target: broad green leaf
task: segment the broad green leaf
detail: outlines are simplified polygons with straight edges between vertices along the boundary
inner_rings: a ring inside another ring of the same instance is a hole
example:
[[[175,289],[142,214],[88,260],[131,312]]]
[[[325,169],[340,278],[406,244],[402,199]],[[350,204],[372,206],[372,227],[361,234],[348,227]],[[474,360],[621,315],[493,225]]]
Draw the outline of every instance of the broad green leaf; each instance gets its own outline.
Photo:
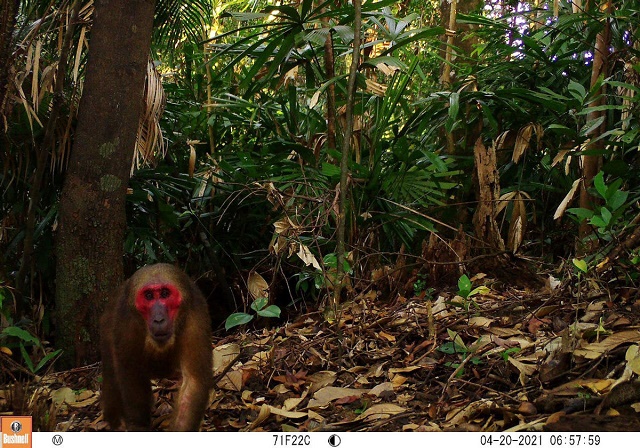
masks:
[[[568,98],[557,95],[550,95],[523,88],[512,88],[510,89],[501,89],[501,95],[504,96],[518,98],[522,99],[524,101],[538,103],[551,110],[563,114],[567,107]]]
[[[396,67],[403,70],[407,70],[408,68],[407,64],[398,58],[393,56],[382,56],[367,60],[367,61],[363,62],[364,65],[375,66],[379,64],[383,63],[391,67]]]
[[[437,349],[439,351],[446,354],[466,354],[468,351],[466,347],[458,345],[451,341],[447,341],[440,345]]]
[[[623,181],[622,179],[617,179],[608,186],[605,194],[604,197],[607,201],[612,197],[614,193],[618,191],[622,185]]]
[[[266,306],[268,302],[268,298],[267,297],[264,297],[254,300],[250,306],[253,310],[257,312],[262,309]]]
[[[601,94],[601,87],[604,81],[604,76],[602,73],[598,78],[597,80],[590,88],[588,96],[592,101],[595,97],[599,97]]]
[[[328,268],[333,269],[337,269],[337,255],[334,253],[328,253],[323,259],[323,264]],[[345,259],[343,265],[343,271],[346,273],[351,273],[352,271],[349,261]]]
[[[336,268],[337,266],[337,255],[334,253],[329,253],[323,257],[323,264],[328,268]]]
[[[600,209],[600,213],[604,222],[608,225],[610,224],[612,216],[611,212],[605,207],[603,207]]]
[[[587,93],[586,89],[580,84],[572,80],[569,83],[568,89],[569,93],[581,103],[584,102],[585,96],[586,98]]]
[[[587,264],[583,259],[580,259],[574,258],[572,261],[574,265],[574,266],[584,273],[587,273],[588,269]]]
[[[32,343],[39,346],[40,342],[38,338],[32,335],[32,334],[25,330],[15,326],[11,326],[6,328],[2,331],[2,335],[17,337],[18,338],[25,342]]]
[[[470,292],[468,296],[469,297],[479,294],[482,295],[486,294],[490,292],[490,289],[487,287],[483,285],[475,288],[471,291]]]
[[[274,318],[279,318],[281,313],[281,309],[277,306],[275,305],[271,305],[267,307],[258,311],[257,312],[258,315],[263,317]]]
[[[281,18],[285,18],[291,21],[296,23],[300,23],[301,19],[298,13],[297,9],[291,6],[283,5],[277,6],[269,6],[264,9],[272,15],[276,15]]]
[[[463,275],[459,278],[458,285],[459,291],[462,296],[466,298],[471,290],[471,282],[467,275]]]
[[[606,186],[604,182],[604,176],[602,172],[599,172],[593,179],[594,186],[601,197],[606,198],[607,187]]]
[[[594,215],[589,221],[590,224],[598,228],[604,228],[608,225],[607,224],[599,215]]]
[[[225,330],[228,330],[236,326],[242,325],[247,323],[251,321],[254,316],[246,313],[233,313],[226,319],[225,324]]]
[[[579,222],[581,222],[586,219],[590,219],[594,214],[595,213],[591,210],[586,209],[582,208],[569,208],[571,209],[567,209],[567,213],[573,214],[577,217]]]
[[[616,211],[626,203],[629,193],[628,191],[623,191],[619,190],[614,192],[613,192],[607,202],[607,204],[611,209],[612,211]]]

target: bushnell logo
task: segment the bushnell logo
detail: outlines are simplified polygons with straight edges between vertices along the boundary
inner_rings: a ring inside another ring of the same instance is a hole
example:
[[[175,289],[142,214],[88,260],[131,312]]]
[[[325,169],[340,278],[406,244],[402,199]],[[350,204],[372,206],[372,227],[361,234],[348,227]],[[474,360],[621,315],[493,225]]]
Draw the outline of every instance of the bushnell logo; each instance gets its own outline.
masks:
[[[28,416],[10,416],[10,417],[1,417],[1,431],[0,446],[4,448],[32,448],[32,442],[31,438],[32,432],[32,417]]]

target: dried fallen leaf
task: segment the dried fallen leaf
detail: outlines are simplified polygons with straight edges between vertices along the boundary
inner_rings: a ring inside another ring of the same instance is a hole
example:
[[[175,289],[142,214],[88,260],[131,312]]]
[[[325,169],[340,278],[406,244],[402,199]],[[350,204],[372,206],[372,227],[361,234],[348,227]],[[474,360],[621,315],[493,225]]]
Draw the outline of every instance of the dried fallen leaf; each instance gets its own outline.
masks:
[[[85,390],[75,394],[73,401],[66,401],[67,404],[72,407],[77,408],[89,406],[97,402],[99,397],[100,396],[93,391],[89,390]]]
[[[406,408],[401,407],[397,405],[389,403],[382,404],[377,404],[371,407],[366,410],[359,416],[354,421],[365,420],[369,421],[389,418],[390,416],[398,414],[406,411]]]
[[[53,403],[59,406],[65,403],[72,403],[76,401],[76,393],[72,389],[67,387],[63,387],[52,392],[51,396]]]
[[[518,408],[518,412],[521,414],[528,416],[535,415],[537,414],[537,410],[536,406],[532,403],[527,401],[528,402],[522,402]]]
[[[343,405],[353,403],[359,400],[359,397],[351,395],[349,396],[340,398],[337,400],[335,400],[335,404],[338,405]]]
[[[217,384],[218,388],[238,392],[242,390],[243,380],[243,373],[239,371],[231,371],[226,374]]]
[[[397,374],[392,378],[392,385],[393,383],[394,387],[398,387],[402,385],[407,381],[407,377]]]
[[[298,390],[300,386],[306,383],[307,381],[306,375],[307,371],[303,370],[294,373],[286,372],[285,375],[276,376],[273,379],[284,384],[288,387],[292,387]]]
[[[329,386],[317,391],[309,402],[307,408],[314,408],[326,406],[331,402],[340,398],[351,396],[361,397],[367,390],[363,389],[359,389],[335,387]]]
[[[528,331],[533,335],[535,335],[542,326],[547,325],[550,323],[550,319],[539,319],[535,317],[533,317],[529,320],[528,327]]]
[[[469,324],[470,326],[479,327],[483,327],[488,328],[494,321],[494,319],[490,319],[485,317],[479,316],[474,316],[469,319]]]
[[[393,392],[394,388],[393,384],[389,382],[385,382],[378,385],[372,388],[369,393],[372,395],[378,396],[382,393],[386,391],[390,391]]]
[[[309,394],[313,394],[320,389],[333,384],[337,377],[337,373],[330,371],[319,371],[307,377],[307,381],[311,384],[308,391]]]
[[[272,356],[273,352],[273,348],[267,351],[263,351],[255,353],[250,360],[246,362],[245,367],[252,367],[259,370],[265,366],[270,360]]]
[[[218,374],[222,372],[227,366],[231,362],[240,354],[240,345],[233,343],[225,344],[214,348],[213,353],[213,373]]]
[[[509,355],[508,360],[513,366],[517,368],[520,373],[520,383],[524,386],[528,377],[532,376],[537,370],[537,366],[535,365],[526,364],[514,359]]]
[[[290,411],[282,409],[269,405],[269,409],[271,414],[278,415],[287,418],[296,419],[308,417],[308,413],[304,412]]]
[[[383,331],[380,331],[378,334],[381,338],[386,340],[389,342],[394,342],[396,341],[396,337],[387,333]]]
[[[290,411],[294,410],[303,399],[304,398],[288,398],[284,401],[283,405],[283,409],[287,411]]]
[[[263,404],[260,409],[258,417],[245,428],[242,429],[242,431],[251,431],[255,429],[271,415],[271,406]]]
[[[627,367],[633,372],[638,375],[640,375],[640,349],[638,345],[632,345],[628,348],[625,357],[626,362],[627,360]]]
[[[393,368],[389,369],[389,373],[394,373],[392,374],[399,373],[407,373],[412,372],[421,368],[420,366],[407,366],[409,367],[399,368]]]
[[[626,330],[612,335],[602,341],[589,344],[585,347],[574,351],[575,356],[580,356],[589,359],[596,359],[605,353],[608,352],[622,344],[629,343],[637,343],[640,339],[640,331],[636,330]]]
[[[453,409],[448,413],[446,418],[449,424],[455,426],[468,421],[478,413],[486,410],[490,410],[496,407],[496,405],[492,400],[482,399],[477,401],[469,403],[466,407]]]
[[[568,382],[553,389],[548,393],[555,396],[575,396],[587,390],[598,393],[601,393],[609,389],[614,382],[615,381],[612,379],[583,378]]]

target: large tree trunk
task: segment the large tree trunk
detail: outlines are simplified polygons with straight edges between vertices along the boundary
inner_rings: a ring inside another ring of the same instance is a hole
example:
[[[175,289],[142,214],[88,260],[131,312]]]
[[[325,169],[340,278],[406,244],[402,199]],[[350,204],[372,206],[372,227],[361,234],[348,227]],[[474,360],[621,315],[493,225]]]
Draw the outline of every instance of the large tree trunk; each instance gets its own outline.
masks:
[[[123,279],[123,246],[126,223],[125,210],[125,198],[140,115],[142,110],[144,82],[150,45],[155,0],[96,0],[83,95],[81,100],[75,140],[60,202],[57,250],[56,345],[64,350],[63,366],[77,365],[98,360],[98,321],[107,297]]]
[[[11,59],[12,37],[16,22],[16,18],[19,7],[19,0],[3,0],[0,4],[0,116],[4,114],[8,88],[9,74],[12,63]]]

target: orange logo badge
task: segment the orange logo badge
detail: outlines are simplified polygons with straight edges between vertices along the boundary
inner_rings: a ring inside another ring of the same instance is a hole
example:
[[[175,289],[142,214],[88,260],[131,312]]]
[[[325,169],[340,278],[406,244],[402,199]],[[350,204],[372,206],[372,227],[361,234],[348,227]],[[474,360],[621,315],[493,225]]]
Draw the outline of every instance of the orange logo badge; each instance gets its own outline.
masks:
[[[32,448],[32,417],[28,416],[10,416],[1,418],[1,427],[2,437],[0,445],[4,448]]]

